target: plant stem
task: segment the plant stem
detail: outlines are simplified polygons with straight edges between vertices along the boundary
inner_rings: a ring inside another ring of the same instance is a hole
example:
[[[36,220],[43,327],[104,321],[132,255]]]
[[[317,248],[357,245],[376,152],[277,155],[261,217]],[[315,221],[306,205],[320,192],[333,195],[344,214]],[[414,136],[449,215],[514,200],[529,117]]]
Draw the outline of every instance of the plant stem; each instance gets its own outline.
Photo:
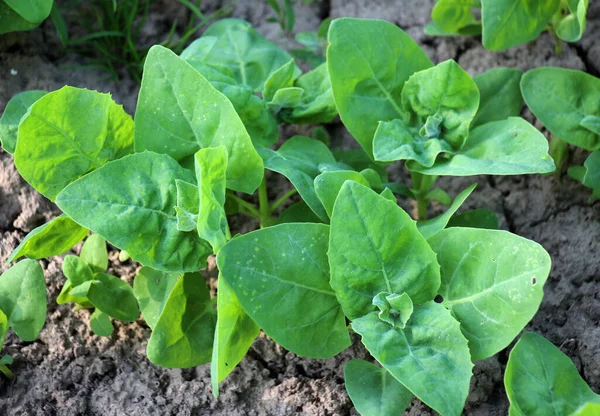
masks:
[[[271,213],[275,211],[285,202],[292,196],[296,194],[298,192],[297,191],[294,187],[275,202],[273,204],[270,208]]]
[[[430,202],[427,196],[435,183],[437,179],[437,176],[426,175],[416,172],[411,172],[411,178],[413,183],[413,187],[417,203],[417,220],[427,220],[427,210]]]
[[[554,161],[557,168],[556,173],[557,177],[561,176],[564,164],[568,156],[568,144],[564,141],[558,137],[553,135],[551,139],[550,148],[550,154]]]
[[[13,373],[6,365],[2,364],[0,364],[0,373],[3,373],[8,379],[12,381],[15,378]]]
[[[261,215],[257,208],[252,204],[246,201],[232,193],[229,195],[242,207],[247,211],[247,213],[257,218],[258,219],[260,219],[260,215]]]
[[[271,214],[271,208],[269,204],[268,197],[266,182],[266,177],[264,177],[262,182],[258,189],[259,205],[259,212],[260,228],[264,228],[267,227],[273,223],[273,218]]]

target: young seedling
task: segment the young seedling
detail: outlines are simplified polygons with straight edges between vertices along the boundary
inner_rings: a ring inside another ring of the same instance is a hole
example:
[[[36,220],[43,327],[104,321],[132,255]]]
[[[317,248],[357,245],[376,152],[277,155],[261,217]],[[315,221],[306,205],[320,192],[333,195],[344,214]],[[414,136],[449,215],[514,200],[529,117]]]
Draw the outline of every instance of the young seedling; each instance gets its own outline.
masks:
[[[519,71],[507,69],[491,71],[480,76],[475,81],[452,60],[434,66],[417,44],[401,29],[385,21],[361,20],[343,18],[333,22],[329,32],[328,65],[335,101],[343,123],[367,153],[377,161],[386,162],[405,160],[412,177],[411,195],[418,201],[418,219],[425,219],[429,202],[435,195],[433,186],[439,175],[466,176],[486,174],[509,175],[552,172],[554,165],[549,155],[547,141],[540,132],[524,120],[517,117],[522,102],[518,89]],[[387,42],[379,42],[383,35]],[[497,86],[506,86],[499,92]]]
[[[600,171],[597,152],[600,148],[600,79],[581,71],[559,68],[545,67],[528,71],[521,80],[521,90],[527,105],[533,113],[553,135],[551,148],[557,150],[553,155],[558,166],[562,167],[567,158],[567,143],[593,152],[588,158],[583,167],[573,167],[569,169],[569,175],[596,191],[600,186],[598,178]]]
[[[509,413],[516,416],[545,415],[591,416],[599,414],[600,408],[600,395],[594,393],[582,378],[571,360],[550,342],[543,337],[534,333],[524,333],[510,353],[504,379],[506,390],[510,403]]]
[[[37,260],[27,259],[16,264],[0,275],[0,352],[9,328],[13,330],[18,337],[24,341],[34,341],[39,334],[45,322],[47,309],[45,280],[42,268]],[[14,378],[13,372],[7,367],[14,361],[10,355],[0,356],[0,372],[10,379]]]
[[[0,0],[0,34],[18,31],[24,31],[33,29],[37,27],[50,15],[53,5],[53,0],[39,0],[31,2],[25,2],[17,0]]]
[[[586,24],[586,16],[589,0],[535,0],[526,2],[515,0],[438,0],[432,11],[432,22],[425,27],[425,33],[435,36],[460,35],[478,35],[482,34],[484,47],[490,50],[498,51],[505,50],[517,45],[529,42],[537,38],[543,31],[548,30],[557,38],[556,50],[559,54],[562,48],[561,41],[576,42],[582,37]]]

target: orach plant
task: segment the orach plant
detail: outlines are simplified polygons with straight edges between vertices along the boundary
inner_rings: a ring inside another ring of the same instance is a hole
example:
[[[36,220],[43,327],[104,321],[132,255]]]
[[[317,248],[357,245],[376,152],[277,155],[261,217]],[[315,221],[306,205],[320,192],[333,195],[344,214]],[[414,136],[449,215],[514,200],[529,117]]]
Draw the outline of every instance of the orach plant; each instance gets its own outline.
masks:
[[[550,342],[541,336],[534,333],[525,333],[511,351],[506,369],[504,381],[510,404],[509,415],[514,416],[543,415],[552,416],[594,416],[600,414],[600,395],[594,393],[581,377],[572,361]]]
[[[30,1],[14,0],[0,0],[0,34],[17,31],[31,30],[38,26],[50,15],[53,5],[53,0],[34,0]]]
[[[568,174],[593,190],[592,198],[600,198],[600,79],[581,71],[561,68],[545,67],[528,71],[521,80],[521,89],[527,105],[533,113],[553,135],[551,146],[551,152],[558,166],[561,167],[567,156],[567,143],[592,152],[582,166],[573,166],[569,168]]]
[[[3,146],[13,146],[16,167],[27,182],[56,204],[65,213],[28,234],[9,260],[24,256],[34,259],[64,253],[92,231],[79,256],[66,256],[63,265],[67,281],[58,301],[95,309],[90,321],[93,331],[104,336],[112,332],[110,317],[131,322],[139,316],[132,295],[152,332],[147,348],[148,360],[162,366],[184,368],[211,362],[212,393],[244,357],[260,329],[282,346],[303,357],[328,358],[350,346],[349,331],[355,331],[380,365],[352,360],[345,371],[349,394],[362,415],[389,415],[405,409],[414,395],[443,415],[460,415],[468,393],[473,363],[506,348],[538,310],[551,259],[540,245],[505,231],[464,226],[497,227],[497,220],[484,211],[454,215],[475,186],[462,191],[442,216],[418,223],[400,208],[392,191],[383,166],[368,157],[374,154],[384,161],[407,159],[417,185],[414,195],[422,202],[432,197],[430,189],[437,175],[504,174],[547,172],[554,169],[544,137],[522,119],[510,116],[522,105],[515,88],[521,73],[505,69],[484,74],[475,82],[451,60],[434,67],[414,42],[398,28],[386,22],[343,19],[332,22],[327,64],[303,75],[284,51],[262,38],[242,20],[220,20],[179,56],[160,46],[152,47],[146,61],[135,121],[105,94],[68,86],[14,106],[4,125]],[[265,147],[277,141],[277,122],[328,122],[337,112],[366,151],[332,152],[323,142],[303,136],[292,137],[275,150]],[[143,265],[130,289],[125,282],[107,274],[105,239]],[[270,202],[264,168],[286,175],[303,199],[273,217],[294,190]],[[258,218],[262,228],[232,239],[227,214],[238,211]],[[219,271],[217,298],[213,300],[200,271],[214,253]],[[258,207],[242,197],[258,190]],[[491,94],[497,84],[508,85],[501,94]]]
[[[516,0],[437,0],[432,12],[432,22],[425,27],[425,32],[430,35],[482,35],[484,47],[490,50],[498,51],[535,40],[544,30],[548,30],[557,38],[557,53],[561,50],[560,41],[575,42],[582,37],[586,24],[586,16],[589,0],[530,0],[526,1]],[[477,19],[480,14],[481,20]]]

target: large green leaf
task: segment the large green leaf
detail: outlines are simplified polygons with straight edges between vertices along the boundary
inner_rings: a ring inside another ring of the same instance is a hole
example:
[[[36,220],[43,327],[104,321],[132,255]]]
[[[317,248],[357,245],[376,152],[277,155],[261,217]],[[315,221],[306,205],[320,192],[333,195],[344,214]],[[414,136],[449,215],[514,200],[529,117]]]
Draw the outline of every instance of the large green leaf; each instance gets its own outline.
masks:
[[[571,360],[550,342],[541,336],[534,333],[525,333],[511,351],[506,369],[504,381],[510,404],[509,415],[514,416],[565,416],[577,411],[579,407],[589,402],[600,403],[600,396],[594,393],[582,378]]]
[[[0,1],[0,34],[8,33],[18,31],[23,31],[30,30],[37,27],[41,23],[33,23],[29,22],[23,18],[5,3],[2,1]]]
[[[410,404],[414,395],[399,382],[385,369],[367,361],[356,359],[352,359],[346,363],[344,369],[345,387],[357,411],[363,416],[397,416],[402,414]]]
[[[213,87],[203,76],[182,59],[166,48],[154,45],[149,52],[144,67],[144,72],[135,119],[135,151],[151,150],[160,153],[167,153],[178,161],[185,164],[188,159],[193,161],[193,155],[201,148],[224,145],[229,155],[229,162],[227,172],[227,188],[252,194],[260,184],[263,174],[263,165],[243,124],[230,101]]]
[[[155,364],[169,368],[185,368],[192,367],[206,363],[211,360],[213,342],[215,329],[216,317],[209,291],[202,276],[198,273],[185,273],[174,286],[155,326],[147,347],[147,355],[149,360]]]
[[[586,26],[586,17],[589,0],[568,0],[567,4],[570,12],[571,13],[561,20],[556,28],[556,33],[559,38],[567,42],[575,42],[581,39]]]
[[[197,223],[197,229],[199,236],[210,243],[215,254],[225,244],[229,236],[229,230],[224,206],[226,198],[226,171],[228,163],[228,156],[226,148],[222,145],[216,148],[207,148],[199,150],[195,156],[195,166],[196,176],[199,187],[199,209]]]
[[[60,193],[56,201],[58,206],[75,221],[97,233],[115,246],[128,252],[133,259],[158,270],[171,271],[195,271],[204,267],[207,256],[212,251],[207,242],[199,238],[197,232],[182,232],[177,229],[177,219],[175,214],[176,194],[175,180],[180,179],[193,184],[195,179],[193,174],[179,165],[167,155],[150,152],[134,154],[112,162],[71,184]]]
[[[440,231],[446,227],[453,216],[473,191],[478,184],[473,184],[461,192],[454,200],[446,212],[435,218],[417,222],[417,226],[420,233],[426,239]]]
[[[362,341],[376,360],[399,381],[422,401],[444,416],[461,414],[468,394],[472,368],[467,341],[460,331],[459,324],[442,305],[431,301],[416,307],[405,328],[401,329],[390,325],[379,318],[377,312],[372,312],[352,322],[352,328],[362,336]]]
[[[0,310],[7,316],[9,325],[20,338],[25,341],[32,341],[36,339],[45,322],[47,306],[46,295],[46,285],[43,270],[37,260],[27,259],[16,264],[0,275]]]
[[[174,273],[169,273],[155,270],[149,267],[142,267],[134,279],[133,292],[138,302],[143,317],[150,328],[154,329],[173,287],[179,279],[180,274]]]
[[[534,114],[554,135],[571,144],[591,151],[600,149],[600,135],[582,126],[582,120],[589,116],[600,117],[600,79],[581,71],[559,68],[546,67],[528,71],[523,77],[521,83],[521,89],[526,103]]]
[[[327,358],[335,355],[350,345],[350,341],[343,313],[334,293],[329,284],[329,269],[327,261],[327,242],[329,227],[321,224],[297,223],[279,225],[255,231],[229,241],[218,254],[217,261],[221,275],[235,293],[244,310],[263,330],[279,344],[301,356],[316,358]]]
[[[248,85],[258,92],[263,90],[266,81],[272,73],[292,59],[290,55],[273,43],[265,39],[254,30],[250,23],[237,19],[221,19],[211,25],[204,33],[203,37],[214,37],[211,47],[206,49],[204,53],[204,61],[227,68],[232,72],[238,83]],[[296,67],[295,71],[298,75],[301,71]]]
[[[261,330],[243,309],[232,289],[228,286],[224,279],[219,279],[218,284],[217,311],[217,320],[211,365],[211,383],[214,397],[219,397],[219,383],[224,380],[244,357]]]
[[[43,96],[31,106],[19,125],[15,157],[15,164],[21,176],[37,190],[49,199],[54,200],[59,192],[67,185],[81,176],[104,165],[108,161],[121,158],[133,151],[133,122],[130,116],[125,113],[122,107],[114,102],[110,95],[67,86]]]
[[[481,0],[482,6],[483,40],[483,44],[486,49],[498,51],[507,49],[517,45],[531,41],[538,37],[542,31],[546,29],[548,23],[559,8],[561,0]]]
[[[27,112],[30,106],[35,103],[38,99],[47,94],[47,91],[34,90],[19,93],[12,97],[6,105],[5,110],[0,120],[0,143],[5,150],[9,153],[13,154],[16,148],[18,129],[21,119]]]
[[[478,75],[473,78],[480,92],[480,104],[475,118],[471,124],[472,129],[480,125],[490,122],[503,120],[509,117],[516,117],[520,115],[521,109],[523,104],[523,100],[520,89],[520,81],[523,73],[520,69],[506,68],[494,68]]]
[[[522,118],[512,117],[506,120],[487,123],[473,130],[461,150],[447,159],[438,159],[432,167],[428,168],[409,163],[408,166],[410,170],[430,175],[468,176],[485,174],[494,175],[510,175],[554,172],[555,168],[553,161],[548,152],[548,143],[545,137],[534,127]]]
[[[88,280],[78,286],[73,287],[70,293],[73,296],[85,298],[96,308],[113,318],[129,322],[135,321],[139,316],[138,304],[130,285],[117,277],[104,273],[95,273],[92,280]]]
[[[551,261],[547,252],[538,244],[505,231],[467,228],[449,228],[439,232],[427,240],[437,255],[441,270],[441,286],[439,292],[443,299],[443,304],[461,324],[461,329],[468,340],[473,360],[479,360],[487,358],[506,347],[519,333],[537,312],[543,296],[543,288],[550,271]]]
[[[63,214],[29,232],[7,259],[7,263],[24,256],[31,258],[38,259],[45,258],[61,254],[69,250],[84,238],[90,231],[76,223],[67,216]]]
[[[395,25],[386,21],[343,18],[334,20],[331,24],[328,36],[327,63],[336,105],[343,123],[360,144],[368,155],[372,157],[373,151],[372,141],[379,122],[401,118],[402,114],[400,99],[403,86],[410,76],[416,72],[434,65],[416,43],[403,31]]]
[[[331,269],[331,284],[346,316],[352,320],[376,309],[372,304],[373,297],[382,292],[393,294],[408,293],[416,305],[434,299],[440,284],[439,266],[434,253],[417,229],[416,223],[395,203],[364,186],[348,180],[342,187],[334,207],[331,222],[329,261]]]
[[[53,0],[3,0],[4,2],[24,19],[29,22],[34,23],[40,23],[48,17],[50,13],[53,4]]]
[[[260,149],[259,152],[264,159],[265,167],[270,170],[280,173],[289,179],[297,190],[302,198],[318,217],[325,221],[328,219],[327,214],[315,192],[314,185],[314,180],[320,173],[319,165],[331,163],[335,163],[335,159],[330,151],[325,144],[317,140],[302,136],[294,136],[283,144],[277,152],[269,149]]]

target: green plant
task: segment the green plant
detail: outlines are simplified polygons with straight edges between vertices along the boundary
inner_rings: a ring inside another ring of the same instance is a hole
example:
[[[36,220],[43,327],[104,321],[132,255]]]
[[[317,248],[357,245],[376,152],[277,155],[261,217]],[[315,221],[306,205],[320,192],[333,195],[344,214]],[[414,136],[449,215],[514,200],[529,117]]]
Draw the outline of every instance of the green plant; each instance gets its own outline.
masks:
[[[428,202],[442,192],[432,188],[439,175],[464,176],[487,174],[504,175],[552,172],[555,168],[549,155],[547,141],[540,132],[524,120],[514,116],[519,114],[522,100],[518,90],[519,71],[507,69],[494,70],[473,79],[452,60],[434,66],[417,44],[401,29],[384,21],[373,21],[343,18],[333,22],[329,32],[330,45],[327,52],[327,61],[335,102],[343,123],[367,153],[377,161],[386,162],[405,160],[412,177],[412,189],[405,189],[404,194],[418,200],[418,219],[425,219]]]
[[[562,168],[568,155],[567,143],[592,152],[583,166],[574,166],[569,168],[569,175],[593,189],[593,197],[598,197],[600,193],[600,163],[598,153],[600,149],[600,79],[581,71],[559,68],[545,67],[528,71],[521,80],[521,90],[526,103],[533,113],[553,135],[551,148],[557,165]]]
[[[301,356],[327,359],[351,345],[347,320],[382,368],[358,361],[346,368],[348,390],[358,409],[366,415],[381,395],[395,394],[384,415],[406,407],[414,394],[443,415],[460,415],[467,396],[473,360],[485,359],[508,346],[539,308],[550,267],[550,258],[540,245],[496,228],[498,223],[488,210],[454,215],[476,186],[461,191],[442,216],[418,223],[400,208],[392,191],[406,189],[389,182],[384,167],[360,149],[332,152],[327,146],[328,136],[318,129],[314,139],[295,135],[275,150],[269,148],[279,137],[264,126],[331,120],[338,108],[347,124],[349,108],[342,94],[353,86],[384,85],[376,78],[340,80],[339,38],[362,30],[368,41],[370,34],[390,31],[388,23],[342,19],[331,23],[328,63],[302,75],[288,54],[260,37],[243,21],[228,19],[216,23],[179,56],[161,46],[152,47],[146,59],[135,121],[106,94],[68,87],[40,96],[19,120],[14,157],[18,172],[36,189],[58,205],[64,214],[29,234],[10,258],[60,255],[92,231],[79,257],[67,256],[63,267],[67,280],[60,299],[95,309],[91,323],[93,331],[107,336],[111,329],[108,316],[127,321],[137,318],[132,292],[152,333],[146,349],[149,361],[167,367],[189,367],[210,362],[213,392],[217,397],[220,383],[243,358],[260,329],[284,347]],[[426,133],[438,129],[444,137],[460,138],[475,117],[487,128],[479,137],[484,143],[490,130],[502,131],[502,149],[484,146],[469,162],[505,174],[514,151],[525,156],[518,172],[550,168],[545,139],[522,120],[510,118],[505,133],[494,111],[476,113],[478,101],[457,104],[469,114],[463,121],[462,112],[440,104],[440,113],[406,117],[411,129],[425,117]],[[403,60],[403,73],[393,73],[395,98],[423,76],[418,65],[432,66],[412,41],[398,28],[391,32],[402,52],[392,62]],[[106,240],[144,266],[135,278],[133,291],[120,279],[106,275]],[[380,99],[364,94],[360,100],[371,100],[358,127],[375,132],[378,120],[402,122],[394,112],[382,117]],[[261,229],[232,238],[227,215],[236,211],[258,218]],[[269,196],[264,168],[285,175],[296,188],[275,199]],[[479,88],[452,61],[439,66],[457,76],[450,85],[479,98]],[[214,253],[219,271],[216,301],[199,272]],[[492,89],[492,84],[521,75],[505,70],[480,78],[481,90]],[[463,155],[462,149],[433,154],[432,168],[439,168]],[[280,208],[296,191],[302,199],[277,215]],[[484,108],[512,111],[490,98]],[[373,151],[363,131],[357,138],[370,155]],[[373,383],[366,396],[353,393],[363,383]],[[509,141],[514,133],[523,134],[523,141]],[[362,62],[348,52],[345,61]],[[243,196],[255,193],[256,205]],[[378,66],[386,56],[368,61]],[[423,172],[421,181],[434,182]]]
[[[549,31],[557,38],[557,53],[561,48],[560,41],[575,42],[581,38],[585,29],[587,8],[590,0],[533,0],[529,1],[511,0],[437,0],[432,12],[432,22],[425,27],[425,33],[432,35],[472,35],[483,34],[483,46],[490,50],[503,50],[534,40],[545,30]],[[481,20],[478,19],[473,11],[480,9]]]
[[[36,339],[45,322],[47,305],[46,298],[46,289],[43,271],[38,261],[27,259],[16,264],[2,274],[0,280],[0,352],[9,328],[11,328],[19,338],[25,341],[32,341]],[[0,372],[11,379],[15,376],[8,367],[14,361],[10,355],[0,356]]]
[[[277,23],[280,25],[281,30],[288,34],[292,33],[295,23],[295,14],[294,5],[297,0],[266,0],[267,3],[276,15],[276,17],[271,17],[267,19],[268,22]],[[302,0],[305,5],[311,4],[319,0]]]
[[[566,415],[573,416],[590,416],[597,415],[600,410],[600,395],[594,393],[582,378],[571,360],[550,342],[541,336],[534,333],[525,333],[511,351],[506,369],[504,381],[508,397],[510,401],[509,415],[520,416],[547,415],[560,416]]]
[[[0,0],[0,34],[18,31],[24,31],[33,29],[40,25],[50,14],[53,7],[53,0],[35,0],[31,1],[11,0]]]

